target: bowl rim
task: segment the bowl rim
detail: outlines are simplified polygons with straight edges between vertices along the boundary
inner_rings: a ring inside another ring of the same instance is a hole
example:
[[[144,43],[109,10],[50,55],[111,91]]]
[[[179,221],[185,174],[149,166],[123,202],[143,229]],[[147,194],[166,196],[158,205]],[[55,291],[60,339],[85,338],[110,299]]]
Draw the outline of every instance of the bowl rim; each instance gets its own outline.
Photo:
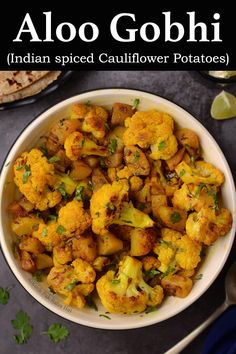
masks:
[[[24,137],[29,135],[31,131],[35,129],[34,125],[42,119],[46,121],[52,114],[68,106],[73,103],[78,99],[80,100],[87,96],[95,95],[95,98],[100,95],[117,94],[123,94],[131,97],[135,97],[139,94],[143,94],[148,98],[155,100],[156,98],[161,99],[161,101],[186,114],[200,127],[212,142],[220,155],[224,164],[225,169],[227,172],[227,178],[230,187],[233,192],[234,198],[232,195],[233,208],[235,211],[236,206],[235,185],[229,165],[223,153],[215,139],[203,125],[187,110],[169,99],[153,93],[139,89],[119,88],[108,88],[88,90],[72,96],[44,110],[29,122],[19,134],[13,143],[6,156],[2,164],[0,171],[0,201],[1,201],[5,178],[4,177],[9,169],[8,165],[11,161],[10,156],[16,152]],[[227,250],[224,254],[220,267],[218,267],[217,271],[208,283],[208,286],[202,289],[189,301],[188,301],[178,309],[172,312],[171,316],[167,316],[161,320],[153,316],[146,317],[145,322],[141,322],[125,325],[125,321],[120,325],[114,324],[113,326],[110,320],[108,324],[102,322],[94,324],[89,320],[74,319],[69,313],[64,312],[46,299],[21,276],[21,268],[16,268],[11,260],[13,256],[8,253],[5,243],[1,241],[1,250],[5,260],[9,268],[23,288],[40,304],[53,313],[72,322],[94,328],[116,330],[122,330],[140,328],[156,324],[173,317],[180,313],[192,304],[203,295],[216,279],[222,270],[231,250],[234,240],[234,236],[236,227],[235,222],[235,215],[233,215],[233,224],[230,232],[232,236],[228,245]],[[0,240],[4,240],[2,225],[2,215],[0,211]]]

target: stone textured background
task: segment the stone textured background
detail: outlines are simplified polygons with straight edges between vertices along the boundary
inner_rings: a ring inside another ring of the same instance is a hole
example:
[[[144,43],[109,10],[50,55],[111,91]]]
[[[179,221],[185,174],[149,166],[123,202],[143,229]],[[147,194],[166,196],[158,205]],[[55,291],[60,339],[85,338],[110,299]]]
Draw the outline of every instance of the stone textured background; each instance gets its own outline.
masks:
[[[235,258],[236,245],[234,245],[227,262],[223,270],[215,282],[201,298],[180,314],[159,324],[141,329],[122,331],[99,330],[78,325],[62,319],[39,304],[24,290],[14,277],[0,253],[0,286],[5,287],[13,286],[9,303],[5,306],[0,305],[0,354],[52,354],[56,353],[83,354],[148,354],[162,354],[191,331],[212,313],[224,298],[224,276],[229,266]],[[236,176],[236,144],[235,140],[236,128],[236,119],[225,121],[216,121],[211,118],[209,112],[212,100],[222,89],[222,87],[203,78],[198,72],[178,71],[86,71],[76,72],[57,90],[33,104],[19,108],[0,112],[0,167],[8,151],[24,127],[40,113],[51,106],[64,99],[87,90],[110,87],[118,87],[131,88],[148,91],[174,101],[194,115],[205,126],[218,142],[228,161],[234,176]],[[19,309],[23,309],[30,315],[34,328],[33,334],[27,345],[16,345],[12,339],[15,332],[11,326],[10,321]],[[39,334],[55,321],[66,325],[71,333],[67,340],[56,344],[51,343],[48,337]],[[182,353],[199,354],[207,334],[206,330],[187,348]],[[236,85],[230,85],[226,90],[236,94]]]

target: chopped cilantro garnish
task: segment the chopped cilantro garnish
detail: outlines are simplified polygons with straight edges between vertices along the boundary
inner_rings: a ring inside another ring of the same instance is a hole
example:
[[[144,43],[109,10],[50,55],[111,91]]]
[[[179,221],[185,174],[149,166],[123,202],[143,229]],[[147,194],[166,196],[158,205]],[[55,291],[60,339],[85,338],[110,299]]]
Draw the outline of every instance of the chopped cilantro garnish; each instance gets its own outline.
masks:
[[[219,210],[219,200],[217,191],[211,190],[209,190],[207,194],[210,196],[212,196],[214,204],[213,207],[215,210]]]
[[[135,151],[133,155],[133,159],[132,162],[133,164],[137,162],[140,156],[138,151]]]
[[[99,317],[103,317],[110,320],[112,319],[108,316],[104,314],[99,314]]]
[[[75,199],[79,201],[83,201],[84,199],[84,186],[80,186],[76,188],[75,197]]]
[[[64,199],[65,197],[66,199],[67,195],[64,182],[60,183],[59,187],[57,189],[61,194]]]
[[[46,237],[48,233],[48,232],[46,228],[43,228],[42,233],[41,231],[41,236],[44,237]]]
[[[116,152],[117,146],[117,140],[115,139],[111,139],[108,146],[108,151],[112,154],[114,154]]]
[[[140,105],[140,99],[139,98],[135,98],[133,104],[133,109],[138,109],[139,103]]]
[[[179,173],[179,177],[182,177],[186,172],[183,168]]]
[[[86,302],[87,306],[95,310],[95,311],[99,311],[98,310],[97,306],[92,296],[90,295],[86,297]]]
[[[159,271],[155,269],[151,269],[151,270],[145,272],[145,276],[149,278],[150,279],[154,278],[156,275],[160,274],[160,271]]]
[[[60,161],[60,157],[58,156],[52,156],[52,157],[48,159],[48,162],[51,164],[55,163],[59,161]]]
[[[181,219],[182,219],[180,214],[178,212],[174,211],[170,216],[170,221],[174,224],[178,223]]]
[[[195,194],[195,196],[199,196],[199,195],[203,188],[206,188],[207,190],[207,185],[203,183],[200,183],[197,188]]]
[[[72,291],[77,284],[79,282],[76,280],[68,284],[65,288],[66,289],[70,291]]]
[[[32,276],[34,277],[32,278],[38,282],[41,282],[43,278],[43,271],[41,270],[36,270],[38,271],[34,272]]]
[[[202,279],[203,275],[204,274],[198,274],[194,279],[194,280],[198,280]]]
[[[158,151],[163,151],[167,146],[167,145],[165,141],[161,141],[158,146]]]
[[[56,230],[57,233],[61,235],[67,230],[61,225],[59,225]]]
[[[145,311],[146,314],[150,314],[149,313],[157,311],[157,307],[153,306],[148,306]]]
[[[118,279],[112,279],[111,283],[114,285],[121,283],[120,282],[120,280]]]

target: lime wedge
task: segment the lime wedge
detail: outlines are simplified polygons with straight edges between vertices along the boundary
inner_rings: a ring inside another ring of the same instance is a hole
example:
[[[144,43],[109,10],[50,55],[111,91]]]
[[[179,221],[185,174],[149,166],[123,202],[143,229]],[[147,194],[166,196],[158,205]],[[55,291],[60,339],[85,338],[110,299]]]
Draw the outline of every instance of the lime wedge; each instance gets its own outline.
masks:
[[[222,91],[221,93],[216,96],[212,103],[211,110],[211,114],[212,118],[219,120],[221,120],[236,117],[236,97],[228,92]]]

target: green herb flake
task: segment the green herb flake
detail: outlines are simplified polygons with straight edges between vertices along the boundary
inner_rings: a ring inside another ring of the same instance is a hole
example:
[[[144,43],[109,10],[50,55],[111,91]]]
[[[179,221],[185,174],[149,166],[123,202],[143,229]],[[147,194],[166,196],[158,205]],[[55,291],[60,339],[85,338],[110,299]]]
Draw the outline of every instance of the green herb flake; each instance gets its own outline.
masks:
[[[38,282],[42,282],[43,278],[43,271],[41,270],[36,270],[38,271],[34,272],[32,276],[34,280],[36,280]]]
[[[43,228],[42,233],[41,231],[41,236],[44,237],[46,237],[48,233],[47,228]]]
[[[8,303],[10,296],[9,290],[8,288],[4,288],[0,287],[0,304],[5,305]]]
[[[181,221],[182,218],[180,214],[178,213],[180,212],[174,211],[170,216],[170,221],[174,224],[179,223],[177,222]]]
[[[59,187],[57,189],[61,194],[64,199],[65,197],[66,199],[67,195],[64,182],[60,183]]]
[[[111,281],[112,285],[116,285],[120,283],[120,280],[118,279],[112,279]]]
[[[110,127],[108,123],[106,121],[105,126],[105,128],[106,132],[110,131]]]
[[[48,162],[51,164],[55,163],[59,161],[60,161],[60,157],[58,156],[52,156],[52,157],[48,159]]]
[[[132,221],[128,220],[123,220],[125,219],[121,220],[123,222],[127,224],[132,224]]]
[[[94,311],[98,311],[98,310],[97,306],[92,296],[90,295],[89,294],[86,298],[86,305],[90,308],[96,310]]]
[[[164,240],[161,240],[159,241],[161,245],[167,248],[167,247],[172,248],[173,246],[172,242]]]
[[[160,275],[161,280],[162,279],[169,275],[170,274],[172,274],[175,270],[175,266],[174,264],[170,264],[165,272]]]
[[[207,194],[209,195],[207,196],[212,196],[214,204],[213,207],[213,209],[218,210],[219,210],[219,199],[217,191],[211,190],[209,190]]]
[[[116,152],[117,146],[117,139],[111,139],[108,146],[108,151],[112,154],[114,154]]]
[[[39,147],[39,148],[43,154],[44,156],[48,157],[48,151],[45,145],[43,144],[42,143]]]
[[[84,186],[80,186],[76,188],[75,197],[75,199],[79,201],[83,201],[84,199]]]
[[[108,209],[112,211],[116,211],[116,206],[112,203],[107,203],[105,207]]]
[[[76,280],[68,284],[65,288],[66,290],[71,291],[72,291],[77,284],[79,282]]]
[[[205,188],[207,189],[207,185],[203,183],[200,183],[197,187],[195,194],[196,197],[200,195],[200,193],[204,187]]]
[[[103,168],[107,168],[106,162],[104,157],[100,157],[99,162],[100,162],[100,166]]]
[[[155,269],[151,269],[151,270],[145,272],[145,276],[149,278],[150,279],[154,278],[156,275],[160,274],[160,271],[159,271]]]
[[[131,108],[136,109],[138,109],[138,107],[140,103],[140,99],[139,98],[135,98],[133,103],[133,107]]]
[[[103,317],[110,320],[112,319],[108,316],[104,314],[99,314],[99,317]]]
[[[22,344],[27,343],[27,342],[31,336],[33,328],[31,324],[30,323],[30,318],[27,314],[27,313],[21,310],[16,314],[16,318],[13,320],[11,320],[11,325],[12,323],[13,328],[19,330],[19,335],[16,335],[13,337],[17,344]]]
[[[148,306],[145,311],[146,315],[147,314],[157,311],[157,307],[153,306]]]
[[[132,162],[133,164],[137,162],[140,156],[139,152],[137,151],[135,151],[133,155],[133,159]]]
[[[17,172],[18,171],[24,169],[26,165],[20,165],[16,167]]]
[[[197,281],[198,280],[202,279],[203,278],[203,274],[199,274],[193,279]]]
[[[59,235],[63,235],[65,233],[66,229],[61,225],[59,225],[56,230],[56,231]]]
[[[87,106],[91,106],[92,104],[90,100],[89,100],[84,104]]]
[[[52,221],[56,221],[57,220],[57,216],[56,215],[50,214],[49,216],[48,214],[48,219]]]
[[[48,327],[48,329],[47,332],[44,332],[42,333],[48,335],[52,342],[55,343],[56,343],[67,338],[70,333],[67,327],[62,325],[58,323],[55,323]]]
[[[167,145],[165,141],[161,141],[158,146],[158,151],[163,151],[167,146]]]
[[[181,177],[185,175],[186,172],[183,168],[179,173],[179,177]]]
[[[10,166],[8,165],[12,162],[10,161],[6,164],[5,165],[4,167]]]

